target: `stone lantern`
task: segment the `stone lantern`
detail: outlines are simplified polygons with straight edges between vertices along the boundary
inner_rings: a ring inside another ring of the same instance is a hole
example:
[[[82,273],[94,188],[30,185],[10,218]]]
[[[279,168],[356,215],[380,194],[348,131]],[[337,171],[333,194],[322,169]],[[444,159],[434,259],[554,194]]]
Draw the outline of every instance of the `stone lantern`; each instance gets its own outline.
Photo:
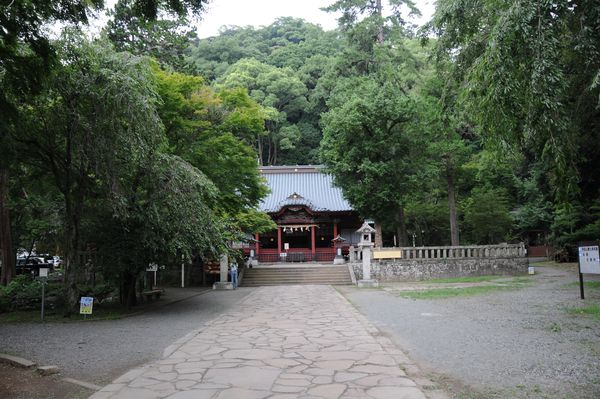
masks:
[[[332,240],[334,247],[336,251],[336,255],[334,259],[333,264],[344,264],[345,262],[342,253],[342,247],[343,243],[347,240],[339,235]]]
[[[373,246],[374,248],[373,235],[376,230],[366,222],[364,222],[362,226],[357,231],[361,236],[358,246],[362,252],[362,264],[363,278],[358,281],[358,287],[378,287],[378,281],[371,278],[371,253]]]

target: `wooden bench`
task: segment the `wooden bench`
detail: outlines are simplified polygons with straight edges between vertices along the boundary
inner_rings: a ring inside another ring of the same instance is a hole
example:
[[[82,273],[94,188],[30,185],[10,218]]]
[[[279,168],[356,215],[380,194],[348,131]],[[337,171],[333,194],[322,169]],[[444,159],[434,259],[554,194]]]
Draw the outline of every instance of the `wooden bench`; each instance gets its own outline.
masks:
[[[144,297],[146,301],[154,299],[154,300],[158,300],[163,292],[164,292],[164,289],[156,288],[154,289],[142,292],[142,294]]]

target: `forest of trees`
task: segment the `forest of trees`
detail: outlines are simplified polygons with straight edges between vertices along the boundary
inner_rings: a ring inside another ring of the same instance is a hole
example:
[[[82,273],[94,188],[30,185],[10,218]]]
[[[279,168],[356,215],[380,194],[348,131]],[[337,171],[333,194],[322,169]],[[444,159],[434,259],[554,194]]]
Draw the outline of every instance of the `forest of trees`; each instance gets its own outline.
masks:
[[[77,253],[92,250],[103,256],[105,274],[113,276],[125,302],[133,303],[136,280],[149,262],[159,259],[208,258],[226,250],[227,243],[247,233],[272,229],[272,222],[256,208],[267,191],[256,165],[324,164],[360,215],[380,222],[388,236],[395,233],[401,245],[485,244],[512,241],[560,246],[600,237],[600,186],[598,178],[600,151],[600,4],[592,1],[481,1],[439,0],[432,20],[419,29],[407,22],[407,14],[419,12],[410,0],[330,0],[326,9],[341,15],[337,30],[329,31],[300,19],[285,17],[261,28],[225,26],[217,37],[198,39],[189,20],[204,11],[206,0],[119,0],[100,35],[91,39],[85,27],[91,14],[103,8],[102,0],[65,2],[50,0],[41,8],[33,0],[17,0],[0,5],[0,239],[3,284],[12,280],[17,249],[59,252],[67,259],[65,283],[74,305],[81,271]],[[48,36],[48,24],[64,25],[58,38]]]

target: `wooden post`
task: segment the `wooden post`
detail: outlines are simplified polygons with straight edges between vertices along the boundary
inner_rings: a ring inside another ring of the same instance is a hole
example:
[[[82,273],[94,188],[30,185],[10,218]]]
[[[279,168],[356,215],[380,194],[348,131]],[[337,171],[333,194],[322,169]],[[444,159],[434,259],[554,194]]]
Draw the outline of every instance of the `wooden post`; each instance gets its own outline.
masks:
[[[278,255],[279,257],[282,252],[282,228],[280,227],[278,227],[277,231],[278,249]]]
[[[337,222],[334,222],[333,225],[333,238],[335,239],[338,235],[338,226]]]
[[[255,235],[256,244],[255,245],[255,249],[256,257],[258,258],[260,246],[260,236],[257,232]]]
[[[311,226],[311,244],[312,254],[312,258],[313,262],[315,260],[316,246],[316,226]]]

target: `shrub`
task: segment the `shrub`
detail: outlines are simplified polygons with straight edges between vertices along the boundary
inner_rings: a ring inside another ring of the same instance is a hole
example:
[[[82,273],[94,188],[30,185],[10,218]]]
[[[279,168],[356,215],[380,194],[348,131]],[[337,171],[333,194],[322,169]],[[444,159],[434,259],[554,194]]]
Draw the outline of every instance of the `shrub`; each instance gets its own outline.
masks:
[[[0,311],[24,310],[33,309],[41,302],[41,282],[33,279],[28,275],[18,275],[5,287],[0,288]]]

